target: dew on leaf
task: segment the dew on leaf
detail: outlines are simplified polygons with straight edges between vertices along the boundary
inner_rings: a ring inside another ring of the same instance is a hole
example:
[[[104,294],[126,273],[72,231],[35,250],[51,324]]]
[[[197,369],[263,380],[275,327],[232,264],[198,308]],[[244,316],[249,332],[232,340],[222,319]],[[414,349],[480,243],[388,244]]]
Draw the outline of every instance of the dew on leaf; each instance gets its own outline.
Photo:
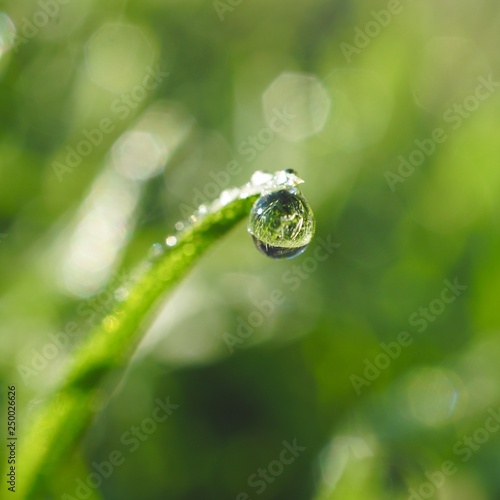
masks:
[[[168,236],[166,239],[166,245],[170,247],[171,247],[175,246],[177,242],[177,238],[174,236]]]
[[[278,189],[263,195],[255,202],[250,213],[248,229],[258,250],[267,256],[277,259],[282,258],[293,258],[304,252],[313,237],[315,229],[315,220],[311,207],[296,187],[295,188]]]

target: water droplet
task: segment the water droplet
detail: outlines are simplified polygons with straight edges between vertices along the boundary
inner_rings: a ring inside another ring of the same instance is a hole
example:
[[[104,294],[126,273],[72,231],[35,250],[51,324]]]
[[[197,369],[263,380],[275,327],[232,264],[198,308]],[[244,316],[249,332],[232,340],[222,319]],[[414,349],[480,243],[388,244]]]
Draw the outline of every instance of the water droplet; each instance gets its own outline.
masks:
[[[223,191],[220,195],[219,199],[222,206],[223,206],[237,199],[240,194],[240,190],[237,188],[231,188]]]
[[[156,259],[162,256],[164,252],[164,248],[162,244],[158,243],[154,243],[151,247],[149,251],[149,258],[152,259]]]
[[[304,252],[313,237],[315,229],[315,219],[310,205],[297,189],[278,189],[261,196],[254,204],[250,213],[248,229],[258,250],[272,258],[293,258]]]
[[[279,171],[281,172],[277,172],[274,178],[274,181],[276,185],[282,185],[286,184],[289,180],[289,173],[288,173],[285,171]]]
[[[171,247],[175,246],[177,242],[177,238],[174,236],[168,236],[166,239],[166,245],[170,247]]]
[[[259,186],[269,182],[273,179],[273,175],[270,173],[262,171],[257,171],[255,172],[254,172],[251,178],[250,183],[254,186]]]

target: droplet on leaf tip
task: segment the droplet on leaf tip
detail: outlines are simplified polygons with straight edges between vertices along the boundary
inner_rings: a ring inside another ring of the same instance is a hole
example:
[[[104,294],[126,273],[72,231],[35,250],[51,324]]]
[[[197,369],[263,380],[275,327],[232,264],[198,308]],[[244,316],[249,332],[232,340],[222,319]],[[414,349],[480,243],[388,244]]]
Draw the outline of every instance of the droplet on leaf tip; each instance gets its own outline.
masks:
[[[279,189],[263,195],[255,202],[251,210],[248,229],[258,250],[267,256],[275,259],[284,258],[293,258],[303,253],[312,239],[315,229],[315,219],[310,205],[297,189]]]

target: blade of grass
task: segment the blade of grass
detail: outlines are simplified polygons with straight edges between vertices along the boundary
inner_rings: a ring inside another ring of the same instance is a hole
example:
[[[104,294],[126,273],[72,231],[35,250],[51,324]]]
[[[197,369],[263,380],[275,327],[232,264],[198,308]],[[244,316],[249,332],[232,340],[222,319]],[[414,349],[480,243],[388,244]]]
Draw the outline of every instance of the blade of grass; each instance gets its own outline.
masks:
[[[40,493],[47,490],[51,475],[84,432],[98,406],[99,385],[105,376],[118,367],[123,367],[130,358],[144,331],[144,322],[160,299],[192,268],[194,263],[211,245],[225,234],[249,213],[251,207],[258,195],[254,194],[245,198],[239,198],[222,207],[217,211],[209,214],[177,236],[177,243],[160,257],[149,262],[149,269],[129,288],[127,299],[116,307],[88,337],[85,342],[75,354],[66,377],[58,389],[47,401],[21,443],[22,475],[19,482],[20,498],[40,498]]]
[[[143,263],[139,276],[127,288],[127,297],[112,310],[95,330],[91,332],[82,346],[75,352],[66,376],[58,388],[47,400],[21,443],[20,454],[23,466],[18,488],[21,498],[32,499],[44,498],[44,494],[50,491],[51,476],[57,471],[58,466],[73,449],[78,440],[82,436],[99,406],[100,394],[99,387],[104,378],[118,368],[124,367],[132,355],[145,330],[145,324],[161,298],[185,275],[208,248],[248,215],[253,204],[261,193],[271,187],[296,185],[302,182],[292,171],[280,171],[274,175],[257,173],[250,183],[239,189],[234,189],[228,201],[224,202],[222,197],[204,210],[208,212],[177,235],[173,246],[164,248],[164,253]]]

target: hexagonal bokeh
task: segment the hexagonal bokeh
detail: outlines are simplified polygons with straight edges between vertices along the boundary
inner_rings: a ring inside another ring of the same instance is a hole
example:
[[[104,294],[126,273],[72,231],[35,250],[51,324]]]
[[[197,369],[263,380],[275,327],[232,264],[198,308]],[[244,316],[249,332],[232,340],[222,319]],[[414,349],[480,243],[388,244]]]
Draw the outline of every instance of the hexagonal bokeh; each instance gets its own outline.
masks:
[[[274,80],[265,91],[263,95],[263,107],[266,120],[271,129],[285,139],[294,142],[299,142],[318,133],[323,129],[331,108],[331,100],[322,83],[316,76],[296,73],[283,73]]]
[[[135,85],[139,84],[146,73],[149,67],[153,65],[156,58],[156,53],[151,40],[142,30],[135,26],[118,23],[104,24],[89,40],[86,45],[86,61],[89,76],[94,83],[111,91],[119,93],[128,91]]]

